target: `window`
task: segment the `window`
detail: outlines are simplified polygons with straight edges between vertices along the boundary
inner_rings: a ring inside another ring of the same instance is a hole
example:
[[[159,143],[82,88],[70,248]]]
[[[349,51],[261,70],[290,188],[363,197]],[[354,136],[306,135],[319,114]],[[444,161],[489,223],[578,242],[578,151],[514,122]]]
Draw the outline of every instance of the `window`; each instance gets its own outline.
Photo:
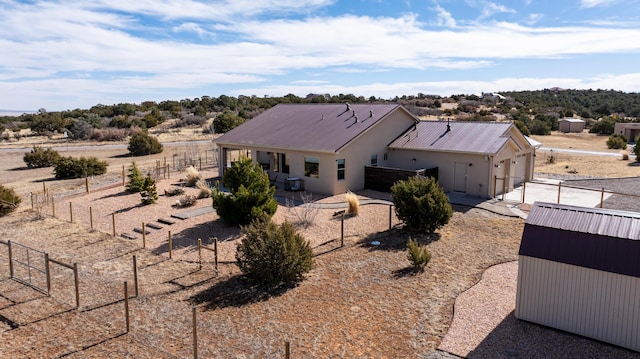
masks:
[[[386,161],[388,160],[388,154],[386,151],[383,156],[383,160]]]
[[[273,169],[274,172],[280,172],[280,167],[279,162],[280,154],[274,155],[272,153],[272,160],[274,164]]]
[[[340,180],[344,180],[345,178],[345,159],[338,159],[337,162],[337,179]]]
[[[305,165],[304,171],[306,177],[319,178],[319,159],[314,157],[304,157]]]
[[[371,166],[377,166],[378,162],[378,158],[377,154],[373,154],[375,155],[371,155]]]

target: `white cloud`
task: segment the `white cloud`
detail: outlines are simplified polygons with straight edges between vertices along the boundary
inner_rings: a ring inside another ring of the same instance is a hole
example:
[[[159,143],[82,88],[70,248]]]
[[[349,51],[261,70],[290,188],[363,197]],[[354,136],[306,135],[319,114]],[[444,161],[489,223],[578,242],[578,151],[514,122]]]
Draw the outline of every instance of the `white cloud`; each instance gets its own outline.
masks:
[[[456,27],[456,22],[454,18],[452,17],[451,13],[445,10],[445,9],[438,5],[433,9],[436,11],[437,15],[436,25],[441,26],[448,27],[452,27],[450,28]]]
[[[482,8],[481,13],[478,19],[481,20],[492,16],[498,13],[516,13],[516,11],[505,6],[488,1],[484,1],[480,3]]]
[[[584,8],[589,8],[601,6],[604,7],[609,6],[617,2],[619,0],[581,0],[581,7]]]

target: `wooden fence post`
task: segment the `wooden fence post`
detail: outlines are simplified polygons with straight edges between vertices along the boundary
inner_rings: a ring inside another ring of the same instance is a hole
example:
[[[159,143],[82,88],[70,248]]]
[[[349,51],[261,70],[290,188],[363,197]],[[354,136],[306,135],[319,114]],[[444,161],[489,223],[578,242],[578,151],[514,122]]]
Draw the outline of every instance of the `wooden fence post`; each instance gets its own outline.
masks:
[[[70,218],[70,222],[73,223],[73,217],[72,202],[69,202],[69,208]]]
[[[112,231],[114,238],[116,235],[116,227],[115,218],[115,214],[113,211],[112,216]]]
[[[289,341],[285,341],[285,359],[290,359],[290,343]]]
[[[344,247],[344,211],[341,215],[341,247]]]
[[[47,295],[51,297],[51,277],[50,273],[49,254],[44,252],[45,270],[46,281],[47,291]]]
[[[601,191],[600,206],[600,208],[603,208],[604,194],[604,190],[605,192],[604,186]]]
[[[135,297],[137,298],[139,294],[138,274],[137,265],[137,259],[136,255],[133,255],[133,269],[134,281]]]
[[[202,270],[202,241],[199,237],[198,242],[198,246],[199,270]]]
[[[12,249],[11,240],[9,240],[7,241],[8,245],[8,250],[9,262],[10,278],[14,278],[14,270],[12,256]]]
[[[197,328],[197,311],[195,306],[192,306],[192,315],[193,335],[193,346],[194,350],[193,355],[194,353],[194,359],[198,359],[198,349]]]
[[[560,204],[560,200],[561,188],[561,182],[559,182],[558,185],[558,191],[557,200],[557,204]]]
[[[89,182],[88,177],[85,177],[85,185],[86,193],[89,193],[90,192],[89,187]]]
[[[93,227],[93,222],[92,207],[89,207],[90,224],[90,225],[91,230],[95,229]]]
[[[31,197],[30,195],[31,199],[31,206],[32,210],[34,209],[34,205],[33,192],[31,192]]]
[[[168,244],[169,258],[172,259],[172,240],[171,231],[168,231]]]
[[[389,230],[391,230],[392,226],[392,211],[393,205],[389,205]]]
[[[215,263],[216,277],[218,274],[218,241],[217,237],[214,237],[214,247]]]
[[[525,199],[526,185],[527,182],[525,181],[523,182],[522,197],[522,203],[525,203]]]
[[[56,217],[55,212],[55,202],[52,198],[51,204],[52,202],[52,217]]]
[[[78,268],[77,263],[74,263],[73,265],[74,279],[75,287],[76,307],[77,310],[80,306],[80,300],[79,285],[78,272]]]
[[[129,307],[128,288],[128,284],[125,280],[124,285],[124,297],[125,311],[126,329],[126,333],[129,333],[130,329],[130,324]]]
[[[124,187],[125,183],[125,167],[123,164],[122,169],[122,184]]]

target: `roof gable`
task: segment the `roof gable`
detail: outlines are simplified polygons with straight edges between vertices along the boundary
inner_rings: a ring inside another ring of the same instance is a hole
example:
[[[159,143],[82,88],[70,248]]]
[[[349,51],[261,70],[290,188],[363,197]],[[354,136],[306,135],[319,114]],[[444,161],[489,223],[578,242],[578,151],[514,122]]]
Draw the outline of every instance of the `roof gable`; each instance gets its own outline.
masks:
[[[519,254],[532,257],[615,273],[640,277],[640,213],[545,203],[536,202],[526,220],[520,248]]]
[[[219,143],[272,148],[328,152],[336,152],[393,112],[403,108],[397,104],[279,104],[228,132],[215,141]],[[413,117],[408,111],[404,110],[408,117]]]
[[[429,151],[441,151],[486,154],[497,154],[509,141],[513,141],[515,145],[519,146],[514,138],[519,133],[513,124],[504,122],[485,122],[463,121],[448,122],[442,121],[420,121],[417,125],[392,142],[388,147],[398,149],[411,149]],[[521,134],[521,142],[526,146],[530,146]]]

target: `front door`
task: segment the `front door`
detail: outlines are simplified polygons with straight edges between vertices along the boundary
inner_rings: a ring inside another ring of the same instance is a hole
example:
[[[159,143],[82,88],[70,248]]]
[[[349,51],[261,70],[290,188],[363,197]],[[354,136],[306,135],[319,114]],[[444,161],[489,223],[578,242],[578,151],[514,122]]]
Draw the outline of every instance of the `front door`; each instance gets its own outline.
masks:
[[[453,188],[455,192],[461,192],[466,193],[467,187],[467,171],[468,165],[467,163],[455,162],[454,169],[454,188]]]

